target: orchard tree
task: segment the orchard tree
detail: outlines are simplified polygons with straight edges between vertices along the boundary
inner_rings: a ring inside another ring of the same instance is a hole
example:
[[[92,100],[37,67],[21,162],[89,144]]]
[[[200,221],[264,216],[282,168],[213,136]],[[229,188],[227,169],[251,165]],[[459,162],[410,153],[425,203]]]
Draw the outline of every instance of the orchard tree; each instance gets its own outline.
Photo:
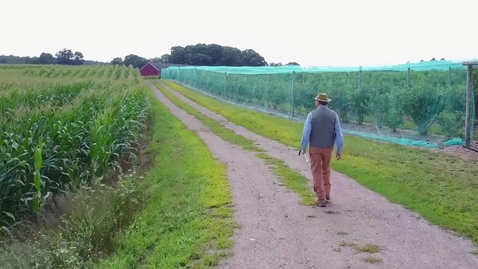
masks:
[[[446,92],[445,87],[441,86],[435,87],[423,81],[419,81],[415,86],[406,89],[404,94],[402,95],[403,109],[413,120],[417,128],[420,135],[427,135],[430,127],[434,122],[439,114],[445,109],[445,96]]]
[[[384,101],[388,106],[384,114],[385,114],[384,119],[384,123],[390,128],[392,132],[396,132],[398,128],[404,124],[404,107],[402,95],[401,93],[403,90],[395,88],[385,94],[385,99]]]
[[[352,113],[356,118],[356,120],[359,125],[363,125],[364,119],[368,112],[368,108],[370,105],[370,94],[368,89],[360,88],[354,90],[350,93],[350,97],[351,109]]]

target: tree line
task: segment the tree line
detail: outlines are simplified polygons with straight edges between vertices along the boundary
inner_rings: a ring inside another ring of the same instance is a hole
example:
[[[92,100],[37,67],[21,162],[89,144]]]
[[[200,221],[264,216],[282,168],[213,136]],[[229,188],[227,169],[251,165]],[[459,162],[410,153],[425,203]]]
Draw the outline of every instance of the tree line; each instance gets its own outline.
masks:
[[[224,46],[216,44],[209,44],[199,43],[195,45],[188,45],[184,47],[180,46],[173,46],[170,50],[170,54],[163,54],[162,56],[149,59],[133,54],[125,56],[125,58],[117,57],[112,60],[109,64],[116,65],[132,65],[139,68],[148,62],[159,63],[176,64],[202,66],[279,66],[284,65],[281,63],[273,63],[269,64],[262,55],[252,49],[241,50],[237,48],[228,46]],[[297,62],[291,62],[286,65],[299,65]]]
[[[195,45],[179,46],[172,46],[169,54],[163,54],[161,57],[147,58],[134,54],[129,54],[124,57],[116,57],[107,63],[96,61],[89,61],[84,59],[84,55],[80,52],[65,48],[54,54],[43,52],[40,56],[30,57],[23,57],[11,55],[0,55],[0,64],[41,64],[46,65],[51,64],[74,65],[104,65],[104,64],[132,66],[136,68],[140,68],[149,62],[175,64],[203,66],[282,66],[282,63],[268,63],[262,55],[252,49],[241,50],[234,47],[211,44],[199,43]],[[290,62],[285,65],[300,65],[295,62]]]
[[[78,51],[74,52],[70,49],[65,48],[54,54],[43,52],[39,57],[25,57],[10,55],[0,55],[0,64],[51,64],[74,65],[104,65],[108,64],[115,65],[131,65],[136,68],[140,68],[149,62],[203,66],[272,66],[295,65],[301,65],[296,62],[290,62],[286,64],[280,63],[269,63],[259,53],[252,49],[241,50],[234,47],[211,44],[199,43],[195,45],[179,46],[172,46],[169,54],[164,54],[160,57],[148,58],[142,57],[135,54],[130,54],[123,57],[116,57],[108,63],[97,61],[85,60],[83,54]],[[442,57],[440,61],[446,60]],[[434,57],[431,61],[435,61]]]
[[[68,65],[85,65],[104,64],[108,64],[96,61],[86,60],[85,61],[83,53],[77,51],[73,51],[70,49],[64,48],[54,54],[43,52],[38,56],[31,57],[27,56],[21,57],[23,56],[5,55],[0,55],[0,64],[36,64],[49,65],[53,64]]]

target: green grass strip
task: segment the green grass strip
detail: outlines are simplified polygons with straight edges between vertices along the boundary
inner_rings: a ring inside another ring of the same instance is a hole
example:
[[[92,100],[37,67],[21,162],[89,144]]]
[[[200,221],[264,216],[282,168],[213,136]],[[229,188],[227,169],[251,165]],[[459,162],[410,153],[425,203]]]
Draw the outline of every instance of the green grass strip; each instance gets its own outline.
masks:
[[[102,262],[95,268],[136,268],[140,267],[151,268],[207,268],[217,264],[220,259],[231,254],[229,248],[233,245],[232,236],[236,225],[233,220],[232,199],[226,174],[226,166],[215,159],[201,139],[192,131],[188,130],[151,92],[150,96],[153,107],[154,121],[152,140],[148,150],[149,155],[154,158],[152,167],[143,180],[147,190],[144,208],[139,212],[134,221],[119,237],[116,248],[116,253]]]
[[[402,205],[421,214],[425,219],[443,227],[454,230],[473,239],[474,243],[478,243],[478,181],[478,165],[473,161],[438,153],[423,149],[419,149],[388,143],[379,142],[351,135],[346,135],[343,158],[340,162],[333,159],[331,165],[336,171],[343,173],[352,178],[364,186],[382,195],[391,201]],[[189,99],[237,124],[265,137],[273,139],[286,145],[299,148],[303,124],[225,103],[170,81],[164,81],[165,85],[182,94]]]
[[[212,119],[198,111],[198,110],[182,101],[173,94],[164,88],[160,83],[154,82],[154,84],[170,101],[190,115],[194,116],[204,124],[210,128],[213,132],[224,140],[239,146],[250,151],[256,152],[256,156],[264,160],[271,167],[274,174],[278,176],[286,187],[298,194],[301,199],[301,204],[306,205],[314,205],[315,201],[315,196],[312,192],[308,184],[309,179],[308,179],[301,174],[289,168],[283,161],[265,154],[263,150],[256,145],[254,141],[236,133],[232,130],[228,129],[215,120]]]

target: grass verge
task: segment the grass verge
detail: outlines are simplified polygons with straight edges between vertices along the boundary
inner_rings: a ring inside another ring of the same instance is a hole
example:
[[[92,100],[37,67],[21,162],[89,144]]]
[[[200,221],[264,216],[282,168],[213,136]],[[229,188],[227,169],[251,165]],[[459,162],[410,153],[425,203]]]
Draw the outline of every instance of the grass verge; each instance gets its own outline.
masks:
[[[196,109],[182,101],[173,94],[164,88],[160,83],[154,82],[153,84],[172,102],[187,113],[194,116],[213,131],[217,135],[226,141],[242,147],[244,149],[256,152],[256,156],[262,159],[273,168],[273,172],[278,176],[289,189],[297,193],[301,199],[301,204],[306,205],[314,205],[315,201],[315,195],[312,193],[308,184],[308,179],[297,172],[287,167],[287,166],[283,161],[265,154],[263,150],[256,145],[254,141],[236,133],[231,130],[226,128],[216,121],[203,114]]]
[[[384,143],[346,134],[343,158],[341,161],[332,160],[331,166],[337,171],[343,173],[357,181],[364,186],[386,197],[392,202],[402,204],[407,208],[416,211],[426,219],[438,225],[458,232],[471,238],[474,242],[478,244],[478,207],[474,206],[478,203],[478,167],[473,160],[465,160],[457,157],[436,153],[431,151],[407,147],[395,144]],[[182,94],[189,99],[224,117],[235,124],[240,125],[258,134],[280,142],[288,146],[299,147],[303,124],[224,103],[201,93],[182,86],[171,81],[164,81],[166,85]]]
[[[189,130],[150,92],[153,113],[155,118],[151,143],[148,150],[154,158],[152,167],[143,180],[146,188],[143,209],[136,216],[132,223],[117,239],[115,254],[97,264],[95,268],[178,268],[182,267],[195,268],[202,268],[215,265],[223,257],[230,255],[228,250],[233,244],[231,237],[236,225],[232,218],[232,200],[226,175],[226,167],[214,158],[205,144],[198,138],[194,132]]]

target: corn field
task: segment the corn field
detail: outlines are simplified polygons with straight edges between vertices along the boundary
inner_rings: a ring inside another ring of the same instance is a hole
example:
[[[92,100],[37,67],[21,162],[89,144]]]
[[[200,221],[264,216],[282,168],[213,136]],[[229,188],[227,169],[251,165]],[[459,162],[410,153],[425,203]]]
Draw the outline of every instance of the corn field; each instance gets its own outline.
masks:
[[[138,70],[131,67],[117,66],[101,67],[97,66],[83,67],[10,65],[0,65],[0,213],[0,227],[15,223],[22,216],[33,216],[42,211],[53,197],[66,191],[73,191],[83,184],[100,179],[108,171],[118,166],[117,159],[120,155],[129,153],[138,140],[149,110],[149,101],[145,89],[140,82]]]

